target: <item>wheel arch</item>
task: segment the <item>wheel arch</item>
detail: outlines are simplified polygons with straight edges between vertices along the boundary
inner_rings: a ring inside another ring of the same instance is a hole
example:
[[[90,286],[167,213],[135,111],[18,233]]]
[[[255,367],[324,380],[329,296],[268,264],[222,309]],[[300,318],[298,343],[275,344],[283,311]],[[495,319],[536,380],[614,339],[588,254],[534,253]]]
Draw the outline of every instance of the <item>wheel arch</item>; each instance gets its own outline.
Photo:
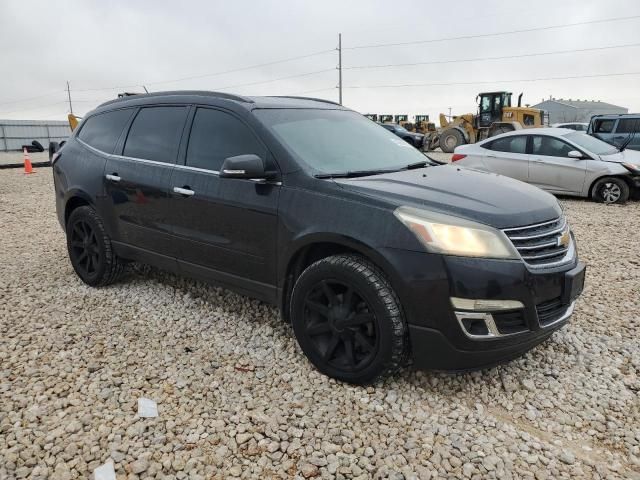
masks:
[[[280,282],[281,293],[280,298],[280,308],[283,319],[289,323],[289,303],[294,284],[302,272],[311,264],[323,258],[339,254],[350,253],[359,255],[370,261],[384,273],[393,287],[393,270],[390,264],[375,248],[354,238],[336,234],[309,234],[295,241],[290,249],[285,268],[281,271]]]
[[[65,201],[64,216],[64,226],[65,228],[70,215],[71,215],[72,211],[82,206],[90,206],[96,208],[90,196],[85,192],[81,190],[73,190],[67,193],[67,197]]]
[[[615,178],[623,180],[629,187],[630,191],[634,191],[634,185],[630,178],[626,175],[622,174],[605,174],[599,176],[592,181],[588,189],[587,193],[589,198],[593,198],[594,188],[597,182],[605,178]]]

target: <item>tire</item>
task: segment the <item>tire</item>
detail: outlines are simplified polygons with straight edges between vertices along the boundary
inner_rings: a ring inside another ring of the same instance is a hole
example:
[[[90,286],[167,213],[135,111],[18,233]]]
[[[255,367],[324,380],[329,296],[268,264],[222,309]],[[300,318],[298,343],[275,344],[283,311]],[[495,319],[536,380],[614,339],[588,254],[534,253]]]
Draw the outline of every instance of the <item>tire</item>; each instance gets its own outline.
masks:
[[[368,260],[358,255],[344,254],[324,258],[310,265],[298,278],[293,289],[290,309],[294,333],[301,348],[313,365],[322,373],[338,380],[359,385],[368,384],[396,371],[406,364],[409,357],[408,329],[400,303],[384,274]]]
[[[630,191],[628,184],[623,179],[615,177],[603,177],[595,183],[592,189],[592,197],[596,202],[611,204],[618,204],[626,202],[629,199]]]
[[[440,136],[439,141],[439,145],[441,149],[444,153],[452,153],[456,147],[466,143],[464,137],[460,131],[456,129],[450,129],[443,132]]]
[[[66,224],[67,247],[70,260],[76,273],[84,283],[96,287],[111,284],[120,278],[124,269],[124,263],[118,258],[113,250],[111,241],[105,231],[103,223],[93,208],[86,206],[81,206],[72,211]]]

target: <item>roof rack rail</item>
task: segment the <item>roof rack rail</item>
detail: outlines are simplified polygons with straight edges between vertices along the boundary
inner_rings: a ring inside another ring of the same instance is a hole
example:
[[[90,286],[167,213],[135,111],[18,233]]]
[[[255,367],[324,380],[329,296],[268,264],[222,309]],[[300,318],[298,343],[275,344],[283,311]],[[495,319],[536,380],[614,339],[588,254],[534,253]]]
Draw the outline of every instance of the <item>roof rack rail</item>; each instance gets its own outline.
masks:
[[[305,100],[310,100],[315,101],[332,104],[342,106],[342,105],[337,102],[332,101],[324,99],[312,97],[298,96],[284,95],[280,95],[282,96],[275,96],[273,97],[280,98],[287,98]]]
[[[227,99],[244,103],[256,103],[250,98],[227,93],[211,91],[191,90],[182,90],[180,91],[161,91],[157,92],[133,94],[134,93],[128,93],[124,96],[105,102],[100,105],[101,106],[109,105],[115,103],[132,99],[145,98],[161,96],[204,96]]]

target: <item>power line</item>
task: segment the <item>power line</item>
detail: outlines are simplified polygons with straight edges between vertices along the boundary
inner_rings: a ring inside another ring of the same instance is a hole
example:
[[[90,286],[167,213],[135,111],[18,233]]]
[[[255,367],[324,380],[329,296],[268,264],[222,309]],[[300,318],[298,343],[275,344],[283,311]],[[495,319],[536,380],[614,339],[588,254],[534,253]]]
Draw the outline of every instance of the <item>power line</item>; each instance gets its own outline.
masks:
[[[326,87],[328,88],[324,88],[309,90],[295,92],[289,95],[300,95],[309,93],[313,93],[325,91],[334,90],[337,88],[335,87]]]
[[[501,56],[460,59],[422,62],[391,64],[369,65],[365,65],[346,67],[342,68],[346,70],[369,69],[414,66],[427,65],[444,64],[461,63],[483,61],[523,58],[562,54],[605,50],[623,48],[636,47],[640,46],[640,43],[628,44],[599,47],[564,50],[525,54]]]
[[[234,69],[184,77],[153,82],[143,82],[139,84],[114,87],[95,88],[74,90],[76,92],[92,91],[111,90],[139,87],[143,85],[157,85],[185,81],[228,74],[258,68],[279,64],[311,57],[334,52],[334,50],[330,49],[283,59],[275,61],[251,65]]]
[[[640,14],[635,16],[617,17],[613,18],[588,21],[553,25],[549,26],[499,32],[482,34],[440,38],[396,43],[376,44],[364,45],[349,47],[343,47],[344,50],[349,50],[373,48],[389,47],[422,44],[448,41],[457,40],[493,37],[498,36],[530,32],[572,27],[576,26],[597,24],[634,19],[640,18]]]
[[[27,111],[42,109],[52,106],[62,104],[67,104],[66,100],[62,101],[61,101],[44,105],[17,110],[0,112],[0,115],[8,114],[19,113]]]
[[[385,85],[362,85],[346,86],[343,88],[358,89],[392,88],[416,87],[435,86],[473,85],[482,84],[503,83],[532,82],[552,80],[562,80],[573,79],[594,78],[620,76],[640,75],[640,72],[622,72],[620,73],[594,74],[592,75],[580,75],[524,79],[506,79],[479,81],[461,82],[431,83],[407,84]]]
[[[260,81],[240,84],[236,84],[222,87],[213,87],[212,90],[223,90],[225,89],[242,87],[274,82],[288,79],[297,78],[314,75],[327,72],[335,72],[334,68],[326,69],[315,71],[299,74],[276,78],[269,80]]]
[[[52,91],[48,93],[43,94],[31,97],[24,98],[15,100],[7,101],[0,102],[0,105],[12,104],[17,103],[27,102],[33,100],[42,98],[55,94],[62,92],[59,90],[55,90],[57,91]]]

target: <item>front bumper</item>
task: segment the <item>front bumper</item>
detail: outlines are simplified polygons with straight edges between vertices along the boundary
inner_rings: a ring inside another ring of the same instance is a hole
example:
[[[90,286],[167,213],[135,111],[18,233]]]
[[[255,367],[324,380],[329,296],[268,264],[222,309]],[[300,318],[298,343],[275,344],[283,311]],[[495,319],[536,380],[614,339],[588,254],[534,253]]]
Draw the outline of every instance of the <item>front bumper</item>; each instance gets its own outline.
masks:
[[[386,252],[396,271],[394,284],[403,306],[408,323],[414,365],[420,368],[447,370],[468,370],[488,367],[517,357],[545,340],[555,331],[567,323],[573,311],[575,301],[581,292],[585,266],[576,259],[570,264],[552,269],[531,269],[523,261],[478,259],[446,256],[396,250]],[[451,297],[473,299],[520,301],[522,308],[507,311],[467,312],[455,311],[451,303]],[[488,315],[493,323],[493,333],[485,331],[475,332],[473,322],[467,324],[468,317],[481,318]]]

